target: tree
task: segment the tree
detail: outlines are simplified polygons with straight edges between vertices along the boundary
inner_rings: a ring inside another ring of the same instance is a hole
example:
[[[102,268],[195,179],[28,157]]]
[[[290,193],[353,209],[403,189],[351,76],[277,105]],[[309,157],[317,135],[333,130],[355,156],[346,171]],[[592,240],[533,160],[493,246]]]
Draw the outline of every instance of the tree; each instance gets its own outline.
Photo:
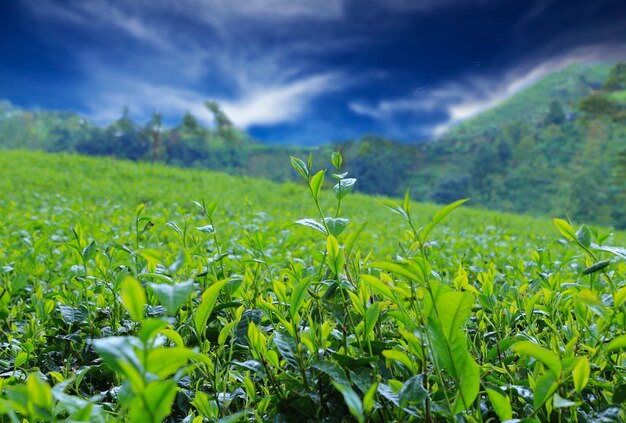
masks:
[[[553,124],[558,125],[565,121],[566,117],[564,112],[562,106],[561,102],[557,100],[552,100],[549,105],[548,111],[543,121],[543,125],[546,126]]]
[[[160,161],[164,152],[163,138],[163,134],[164,130],[162,123],[162,115],[154,110],[151,119],[146,126],[145,130],[150,141],[150,158],[152,162]]]
[[[609,91],[615,91],[622,90],[626,89],[626,63],[619,63],[612,68],[608,77],[606,81],[603,86],[603,89]]]

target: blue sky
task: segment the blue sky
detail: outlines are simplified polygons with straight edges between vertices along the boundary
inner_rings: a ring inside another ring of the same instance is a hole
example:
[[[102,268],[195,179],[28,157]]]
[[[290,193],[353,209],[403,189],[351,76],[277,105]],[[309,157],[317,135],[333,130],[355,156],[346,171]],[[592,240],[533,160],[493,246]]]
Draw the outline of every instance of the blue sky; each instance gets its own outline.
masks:
[[[365,133],[375,133],[405,141],[421,140],[443,132],[452,124],[492,106],[543,75],[570,63],[622,59],[626,54],[626,1],[501,0],[149,0],[115,1],[8,0],[0,2],[0,97],[26,108],[74,110],[103,125],[117,118],[125,104],[138,122],[145,122],[154,109],[163,113],[168,123],[174,125],[187,110],[209,125],[211,116],[202,105],[205,99],[217,100],[236,124],[267,142],[312,144],[357,137]]]

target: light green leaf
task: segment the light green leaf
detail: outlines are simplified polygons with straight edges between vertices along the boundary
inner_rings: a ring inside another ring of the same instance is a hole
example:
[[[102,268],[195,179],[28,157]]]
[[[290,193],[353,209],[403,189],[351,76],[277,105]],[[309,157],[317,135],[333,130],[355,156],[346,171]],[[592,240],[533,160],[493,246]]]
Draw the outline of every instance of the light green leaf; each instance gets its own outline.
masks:
[[[502,422],[504,421],[512,419],[512,409],[509,397],[503,394],[501,391],[493,389],[487,388],[487,394],[489,399],[492,405],[494,410]]]
[[[52,392],[49,384],[41,380],[36,374],[31,374],[28,379],[26,385],[29,398],[28,403],[28,409],[31,414],[47,421],[51,421],[54,420],[52,413],[53,404],[52,399]]]
[[[292,156],[290,156],[292,165],[304,178],[308,180],[309,176],[309,170],[306,165],[302,160]]]
[[[405,210],[396,203],[390,200],[380,200],[379,203],[384,206],[392,212],[401,216],[405,218],[406,219],[408,219],[408,216]]]
[[[121,291],[120,291],[122,303],[133,319],[138,322],[142,320],[144,315],[144,308],[147,301],[144,289],[137,280],[130,276],[126,276],[121,285]]]
[[[182,347],[174,347],[168,348],[164,347],[160,347],[149,352],[146,363],[146,367],[148,371],[158,376],[162,379],[165,379],[184,367],[189,359],[193,354],[192,350]]]
[[[345,261],[343,251],[340,247],[335,237],[330,234],[327,239],[327,262],[331,271],[336,275],[339,275],[343,270],[343,266]]]
[[[444,333],[442,326],[437,317],[428,319],[427,327],[428,337],[435,364],[439,369],[444,370],[450,374],[456,381],[460,381],[468,357],[466,340],[465,336],[459,333],[454,336],[449,340]]]
[[[578,240],[577,239],[576,234],[570,224],[566,221],[562,219],[555,218],[554,217],[553,222],[559,231],[563,236],[569,240],[574,241]]]
[[[552,371],[555,377],[559,377],[561,373],[561,364],[557,356],[552,352],[529,341],[522,341],[514,344],[511,348],[513,351],[519,355],[529,356],[541,362]]]
[[[333,166],[337,169],[335,170],[339,171],[342,163],[342,157],[340,153],[338,152],[332,152],[331,157],[331,159]]]
[[[310,185],[312,193],[316,201],[319,197],[324,180],[324,178],[326,170],[325,169],[318,172],[311,178]]]
[[[310,278],[306,278],[299,283],[293,290],[291,294],[290,303],[290,314],[293,319],[300,309],[306,297],[307,290],[311,282]]]
[[[572,407],[577,405],[576,402],[571,401],[566,399],[562,397],[557,393],[556,392],[553,396],[553,407],[556,408],[567,408]]]
[[[193,291],[193,279],[189,279],[189,280],[171,285],[167,284],[162,284],[150,283],[149,285],[157,298],[162,305],[164,305],[170,314],[175,314]]]
[[[378,269],[406,277],[407,279],[415,281],[423,281],[424,278],[419,274],[414,271],[416,269],[412,269],[405,265],[388,262],[376,261],[369,264],[368,267]]]
[[[405,194],[402,207],[407,216],[410,215],[410,190],[408,187],[407,190],[406,189]]]
[[[626,335],[622,335],[617,337],[607,344],[606,348],[605,346],[605,351],[608,352],[618,349],[626,348]]]
[[[442,295],[437,302],[437,309],[442,329],[449,342],[457,334],[460,327],[464,325],[471,312],[472,307],[474,303],[474,298],[472,294],[467,292],[449,292]]]
[[[421,234],[421,241],[424,242],[427,240],[428,236],[433,229],[449,214],[457,208],[468,201],[470,199],[461,199],[446,206],[437,212],[433,217],[430,223],[426,225]]]
[[[311,228],[325,235],[328,235],[327,231],[323,224],[316,220],[312,219],[301,219],[294,222],[296,223],[296,224],[307,227]]]
[[[590,365],[589,360],[585,357],[581,357],[577,362],[572,372],[573,380],[575,389],[579,393],[585,388],[589,381],[590,375]]]
[[[363,407],[365,414],[370,414],[374,406],[374,401],[380,381],[375,381],[368,389],[365,393],[363,400]]]
[[[175,381],[171,380],[163,382],[153,382],[147,385],[142,397],[137,397],[130,408],[130,422],[148,422],[145,417],[150,416],[153,423],[161,422],[171,413],[172,407],[177,391]]]
[[[365,313],[365,322],[363,335],[363,339],[368,340],[378,320],[380,313],[380,302],[375,302],[369,307],[368,307]]]
[[[462,368],[460,371],[460,380],[458,384],[458,390],[453,409],[455,414],[470,408],[477,396],[480,390],[480,369],[478,365],[474,360],[470,353],[466,351],[466,358]]]

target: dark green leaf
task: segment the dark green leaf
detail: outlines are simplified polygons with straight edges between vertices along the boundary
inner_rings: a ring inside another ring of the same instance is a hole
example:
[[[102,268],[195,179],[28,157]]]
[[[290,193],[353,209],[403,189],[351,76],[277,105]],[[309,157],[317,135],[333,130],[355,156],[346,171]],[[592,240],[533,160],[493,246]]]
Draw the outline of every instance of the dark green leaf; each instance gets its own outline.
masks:
[[[399,393],[399,402],[401,407],[406,407],[409,405],[419,405],[427,399],[428,393],[424,387],[424,375],[420,374],[416,375],[404,382],[402,389]]]

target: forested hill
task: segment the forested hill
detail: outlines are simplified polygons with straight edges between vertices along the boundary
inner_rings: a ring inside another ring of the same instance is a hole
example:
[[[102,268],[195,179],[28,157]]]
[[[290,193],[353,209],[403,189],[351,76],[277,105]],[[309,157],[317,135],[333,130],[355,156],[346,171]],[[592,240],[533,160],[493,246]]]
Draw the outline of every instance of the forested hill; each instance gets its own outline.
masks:
[[[589,65],[572,64],[560,70],[547,75],[543,78],[507,99],[502,103],[474,117],[464,121],[455,126],[449,131],[449,135],[468,134],[478,134],[499,128],[508,123],[523,120],[535,125],[540,125],[549,110],[550,104],[553,100],[557,100],[560,104],[564,113],[572,119],[578,111],[578,104],[579,100],[589,95],[601,86],[607,78],[613,66],[607,63],[587,64]]]
[[[546,77],[513,96],[499,106],[455,127],[443,138],[416,145],[404,145],[372,135],[334,145],[323,145],[314,149],[326,153],[335,148],[342,151],[347,170],[360,177],[357,187],[371,193],[401,195],[408,186],[415,200],[445,203],[460,198],[470,197],[474,206],[536,214],[566,215],[575,220],[626,228],[626,65],[595,64],[591,65],[573,65]],[[134,122],[126,111],[108,127],[99,127],[74,113],[21,110],[6,102],[0,102],[0,147],[74,152],[91,155],[123,157],[135,160],[160,162],[183,167],[199,167],[278,180],[295,179],[295,171],[275,163],[288,161],[288,155],[307,155],[309,150],[261,144],[234,126],[216,103],[206,103],[216,119],[212,128],[203,127],[193,115],[187,114],[177,126],[164,128],[157,113],[145,125]]]

